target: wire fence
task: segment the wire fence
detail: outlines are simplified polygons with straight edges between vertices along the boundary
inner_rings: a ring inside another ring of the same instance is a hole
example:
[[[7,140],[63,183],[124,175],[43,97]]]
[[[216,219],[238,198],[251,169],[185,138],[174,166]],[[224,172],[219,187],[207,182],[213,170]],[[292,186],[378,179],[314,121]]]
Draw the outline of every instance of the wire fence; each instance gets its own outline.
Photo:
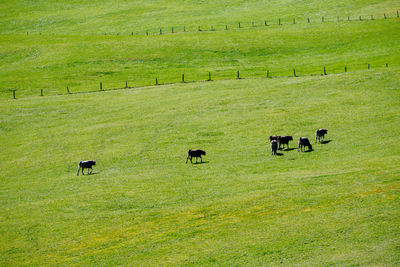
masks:
[[[114,90],[131,89],[164,85],[201,82],[208,82],[221,80],[248,79],[264,78],[265,79],[288,78],[293,78],[309,76],[324,76],[334,74],[344,74],[348,72],[352,72],[364,70],[377,69],[385,69],[390,70],[390,67],[399,67],[400,65],[396,63],[373,64],[365,63],[360,64],[341,64],[322,66],[318,67],[314,66],[300,66],[291,68],[279,69],[245,69],[237,70],[233,69],[216,70],[201,74],[182,73],[181,75],[174,77],[170,75],[169,76],[157,75],[153,77],[148,77],[147,82],[138,84],[133,80],[127,80],[116,83],[115,81],[99,81],[97,86],[93,85],[93,89],[77,88],[72,88],[69,86],[65,86],[65,89],[57,89],[45,88],[37,89],[37,96],[45,96],[66,95],[109,91]],[[18,90],[14,89],[9,89],[6,97],[4,90],[2,98],[15,99],[25,97],[32,97],[32,95],[24,95],[22,90],[22,96],[18,96]]]
[[[246,29],[254,27],[263,27],[280,26],[294,24],[309,24],[335,22],[367,21],[382,20],[392,18],[399,18],[400,14],[397,9],[396,13],[382,13],[384,14],[349,16],[351,15],[333,16],[323,16],[293,17],[271,18],[267,18],[263,20],[239,21],[222,24],[220,23],[216,23],[212,25],[178,25],[166,27],[153,27],[146,30],[126,32],[122,32],[102,33],[105,35],[109,34],[114,35],[147,35],[145,36],[154,35],[160,35],[182,33],[199,32],[222,31]]]

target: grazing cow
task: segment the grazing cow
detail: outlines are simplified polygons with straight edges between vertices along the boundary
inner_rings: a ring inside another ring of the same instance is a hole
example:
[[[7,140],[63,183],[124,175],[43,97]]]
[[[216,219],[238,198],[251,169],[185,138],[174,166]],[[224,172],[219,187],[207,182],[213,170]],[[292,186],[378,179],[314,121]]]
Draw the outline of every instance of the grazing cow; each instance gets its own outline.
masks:
[[[312,146],[308,138],[306,137],[300,137],[298,143],[298,152],[301,148],[301,151],[303,151],[303,147],[307,146],[309,150],[312,150]]]
[[[202,164],[202,157],[201,157],[202,155],[206,155],[206,152],[204,150],[196,149],[190,149],[188,152],[188,154],[186,162],[187,164],[189,157],[190,159],[191,164],[192,162],[192,157],[195,157],[196,158],[196,162],[197,164],[197,160],[200,156],[201,161]]]
[[[277,153],[278,146],[278,142],[276,140],[272,140],[271,143],[271,151],[272,155],[276,155]]]
[[[274,135],[275,136],[270,136],[269,139],[271,143],[273,140],[279,141],[277,140],[281,137],[280,136]]]
[[[281,149],[281,144],[283,144],[283,149],[285,144],[286,144],[288,149],[289,147],[289,141],[293,140],[293,137],[291,136],[278,136],[278,139],[277,140],[279,145],[279,149]]]
[[[79,172],[81,168],[82,170],[82,175],[84,175],[84,169],[87,168],[88,170],[88,174],[91,174],[93,170],[92,167],[94,165],[96,165],[96,161],[92,160],[88,160],[90,161],[80,161],[79,164],[77,175],[78,176],[79,176]],[[90,173],[89,171],[90,168]]]
[[[324,140],[324,137],[328,130],[326,129],[317,129],[315,133],[315,140],[316,144],[318,140],[320,142]]]

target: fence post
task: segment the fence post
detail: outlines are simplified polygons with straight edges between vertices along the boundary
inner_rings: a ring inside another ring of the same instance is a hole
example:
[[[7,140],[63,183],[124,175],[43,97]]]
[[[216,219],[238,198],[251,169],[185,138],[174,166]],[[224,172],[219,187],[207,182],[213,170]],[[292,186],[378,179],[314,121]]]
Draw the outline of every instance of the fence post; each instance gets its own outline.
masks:
[[[397,17],[399,17],[399,11],[397,9]]]
[[[269,78],[269,70],[267,70],[267,78]]]
[[[388,63],[386,63],[386,68],[388,68]]]
[[[185,82],[184,78],[184,74],[182,74],[182,82],[184,83]]]
[[[156,77],[155,81],[155,85],[158,85],[158,79]]]
[[[359,15],[359,20],[362,21],[362,17],[360,16]]]
[[[68,86],[67,86],[66,90],[67,88],[67,93],[70,94],[70,92]]]
[[[12,90],[13,92],[13,99],[16,99],[16,96],[15,91],[17,90]]]
[[[324,22],[324,16],[322,16],[322,22]]]
[[[131,36],[133,36],[133,32],[131,32]]]
[[[324,65],[324,75],[327,75],[326,71],[326,67]]]
[[[350,16],[348,16],[348,21],[350,21]]]
[[[160,27],[160,33],[158,34],[162,35],[162,29]]]
[[[370,69],[370,64],[368,62],[368,69]]]
[[[102,90],[102,82],[100,82],[100,90]]]
[[[39,96],[43,96],[43,89],[41,89],[41,95]]]
[[[148,36],[148,31],[146,31],[146,36]]]
[[[346,65],[344,70],[345,70],[346,73],[347,71],[347,67]]]
[[[384,15],[384,19],[386,19],[387,18],[385,12]]]
[[[184,25],[183,29],[185,33],[186,31],[186,29]]]
[[[278,25],[281,25],[281,19],[279,17],[278,21]]]
[[[294,77],[297,77],[296,74],[295,68],[293,68],[293,73]]]
[[[171,32],[172,33],[174,33],[174,27],[172,27]]]
[[[240,79],[240,75],[238,70],[237,73],[237,79]]]
[[[310,23],[310,19],[308,17],[308,23]]]
[[[211,29],[209,30],[214,31],[213,25],[211,25]]]
[[[296,24],[295,19],[294,17],[293,20],[293,24]]]
[[[211,77],[211,72],[209,72],[209,79],[206,81],[211,81],[212,80]]]
[[[124,88],[128,88],[128,83],[126,79],[126,87]]]
[[[198,30],[200,33],[201,29],[200,26],[198,26]]]
[[[225,28],[225,30],[228,30],[228,27],[226,23]]]
[[[238,26],[238,28],[241,28],[241,25],[239,21]]]
[[[264,22],[265,26],[268,26],[267,21],[266,19]]]

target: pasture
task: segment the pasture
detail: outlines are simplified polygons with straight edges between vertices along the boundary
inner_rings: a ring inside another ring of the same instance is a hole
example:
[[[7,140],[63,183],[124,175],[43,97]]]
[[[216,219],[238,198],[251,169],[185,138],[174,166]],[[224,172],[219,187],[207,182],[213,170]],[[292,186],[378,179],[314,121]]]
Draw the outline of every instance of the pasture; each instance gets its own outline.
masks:
[[[36,97],[1,103],[1,114],[2,224],[2,259],[4,265],[25,264],[128,264],[149,265],[153,263],[201,265],[264,264],[385,264],[394,265],[398,263],[399,199],[399,88],[398,72],[384,70],[378,71],[361,71],[353,74],[275,79],[254,79],[186,84],[66,96]],[[271,133],[292,134],[296,139],[300,136],[313,137],[314,129],[322,126],[328,128],[327,143],[314,145],[314,152],[281,151],[283,156],[271,156],[267,136]],[[204,164],[185,164],[187,149],[199,146],[207,151]],[[93,175],[75,176],[79,159],[97,159]]]
[[[1,4],[0,31],[0,219],[0,266],[43,265],[227,266],[292,265],[362,265],[395,266],[400,263],[400,164],[400,71],[398,46],[400,41],[400,19],[395,16],[400,1],[231,1],[215,1],[206,5],[205,1],[153,1],[113,2],[96,0],[88,4],[84,1],[26,1],[20,5],[13,1]],[[313,17],[312,23],[285,24],[281,26],[249,26],[252,20],[262,23],[266,16],[286,20]],[[278,150],[278,155],[271,155],[268,137],[274,135],[294,135],[289,149]],[[358,21],[334,21],[337,15],[352,16],[391,13],[390,18]],[[186,163],[188,149],[204,149],[203,164]],[[80,160],[97,160],[91,175],[76,175]],[[309,137],[314,150],[310,152],[297,152],[297,141],[300,136]],[[186,33],[155,34],[162,25],[168,27],[188,25]],[[314,132],[319,128],[329,129],[323,144],[314,144]],[[225,24],[233,25],[242,20],[248,22],[240,29],[222,30]],[[198,24],[208,28],[212,25],[218,30],[196,32]],[[323,15],[331,20],[315,23]],[[11,89],[17,90],[17,99],[12,99]],[[210,70],[214,81],[206,82]],[[329,75],[321,75],[325,65]],[[162,85],[153,86],[156,77]],[[294,66],[298,77],[291,77]],[[273,78],[265,78],[267,69]],[[67,85],[73,94],[65,94]],[[242,79],[235,79],[239,69]],[[99,91],[100,81],[106,91]],[[184,72],[186,83],[180,82]],[[126,80],[131,88],[124,89]]]

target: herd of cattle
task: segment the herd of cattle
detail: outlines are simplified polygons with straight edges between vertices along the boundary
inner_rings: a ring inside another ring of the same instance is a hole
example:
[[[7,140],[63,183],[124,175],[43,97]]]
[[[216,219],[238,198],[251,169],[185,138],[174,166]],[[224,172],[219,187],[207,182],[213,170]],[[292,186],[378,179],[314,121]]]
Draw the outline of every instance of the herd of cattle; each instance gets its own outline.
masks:
[[[285,148],[285,144],[288,150],[289,148],[289,141],[293,141],[293,136],[279,136],[275,135],[269,137],[272,155],[276,155],[278,149]],[[196,164],[199,157],[202,164],[202,155],[206,155],[206,151],[199,149],[190,149],[187,156],[186,163],[187,163],[189,159],[192,164],[192,158],[196,158]],[[79,164],[78,171],[77,175],[79,175],[79,171],[82,170],[82,174],[84,174],[84,168],[88,169],[88,174],[91,174],[93,169],[92,168],[93,165],[96,165],[96,161],[92,160],[87,161],[80,161]],[[305,149],[307,147],[310,152],[312,149],[312,145],[307,137],[300,137],[298,141],[298,151]],[[315,133],[315,142],[322,142],[328,130],[326,129],[317,129]]]
[[[278,149],[281,149],[281,144],[283,149],[284,148],[286,143],[287,148],[289,148],[289,141],[290,141],[294,140],[292,136],[279,136],[275,135],[269,137],[271,147],[271,151],[272,155],[276,155]],[[300,137],[298,141],[298,151],[305,149],[307,146],[309,151],[313,150],[312,149],[312,145],[307,137]],[[315,142],[322,142],[328,130],[326,129],[317,129],[315,133]]]

